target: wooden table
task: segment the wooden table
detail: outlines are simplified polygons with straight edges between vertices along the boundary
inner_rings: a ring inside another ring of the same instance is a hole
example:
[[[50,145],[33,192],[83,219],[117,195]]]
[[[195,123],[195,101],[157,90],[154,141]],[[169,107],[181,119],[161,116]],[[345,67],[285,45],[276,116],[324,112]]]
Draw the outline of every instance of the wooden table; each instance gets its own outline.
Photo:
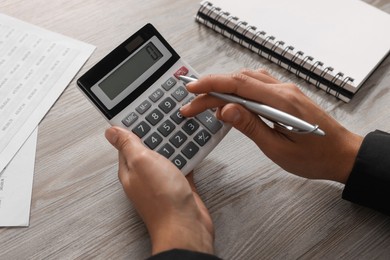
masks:
[[[200,193],[211,213],[216,229],[215,249],[219,256],[228,259],[335,259],[339,258],[390,259],[390,218],[372,210],[341,200],[343,185],[326,181],[314,181],[292,176],[275,165],[260,152],[255,145],[236,130],[232,130],[220,144],[195,170],[195,179]],[[142,259],[150,255],[150,243],[146,228],[125,196],[117,177],[117,154],[104,137],[104,132],[108,125],[77,88],[74,79],[39,125],[39,131],[32,200],[30,228],[0,228],[0,259]],[[1,12],[48,29],[96,45],[97,49],[78,75],[82,74],[118,44],[147,22],[153,23],[183,58],[200,73],[231,72],[243,67],[268,69],[279,79],[296,83],[313,99],[346,127],[362,135],[376,129],[390,132],[390,57],[385,60],[350,103],[346,104],[329,95],[233,42],[196,23],[194,17],[199,5],[199,0],[110,1],[100,0],[33,0],[1,0],[0,7]],[[366,0],[370,3],[390,13],[389,0]]]

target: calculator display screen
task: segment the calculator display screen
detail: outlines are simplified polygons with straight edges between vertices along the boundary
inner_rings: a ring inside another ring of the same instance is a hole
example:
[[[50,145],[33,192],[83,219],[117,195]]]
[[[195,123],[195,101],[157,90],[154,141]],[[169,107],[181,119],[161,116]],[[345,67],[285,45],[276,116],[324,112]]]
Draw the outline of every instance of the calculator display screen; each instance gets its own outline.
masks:
[[[138,89],[146,81],[166,63],[173,55],[159,39],[155,36],[153,36],[136,49],[125,59],[115,67],[93,86],[90,89],[105,107],[110,110],[130,96],[133,101],[140,93]]]
[[[100,83],[99,82],[99,86],[104,93],[112,100],[120,94],[124,90],[128,87],[159,60],[164,56],[151,41],[145,45],[134,55],[126,61],[118,68]]]

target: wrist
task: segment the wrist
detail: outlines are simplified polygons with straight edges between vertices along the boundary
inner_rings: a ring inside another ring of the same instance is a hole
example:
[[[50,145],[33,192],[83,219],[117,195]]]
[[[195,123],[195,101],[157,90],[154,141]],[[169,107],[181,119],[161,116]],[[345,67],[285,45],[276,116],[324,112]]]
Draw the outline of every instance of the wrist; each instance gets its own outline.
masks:
[[[355,134],[345,129],[346,133],[343,134],[339,137],[342,138],[342,142],[340,142],[340,147],[337,149],[341,150],[341,154],[339,155],[341,160],[340,166],[334,169],[339,169],[334,176],[334,180],[344,184],[346,183],[352,170],[356,160],[357,155],[361,146],[363,140],[362,136]],[[335,161],[340,161],[339,159]]]
[[[189,223],[184,223],[183,220],[178,221],[173,218],[170,223],[162,225],[161,227],[157,227],[157,230],[149,231],[151,236],[152,248],[152,255],[154,255],[164,251],[167,251],[173,249],[181,249],[205,253],[212,254],[214,250],[214,246],[213,243],[214,239],[213,234],[210,234],[209,230],[201,223],[194,223],[194,221],[184,221]]]

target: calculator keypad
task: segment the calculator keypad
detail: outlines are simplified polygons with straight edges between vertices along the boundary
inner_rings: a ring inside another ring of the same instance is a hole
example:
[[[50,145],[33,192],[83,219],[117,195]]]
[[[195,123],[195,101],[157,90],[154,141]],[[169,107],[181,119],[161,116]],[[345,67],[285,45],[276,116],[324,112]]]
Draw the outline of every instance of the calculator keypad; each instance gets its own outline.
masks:
[[[188,92],[182,82],[178,79],[180,75],[186,75],[189,71],[185,66],[181,66],[172,76],[168,76],[165,81],[161,84],[161,88],[158,88],[149,95],[135,107],[135,111],[128,114],[122,121],[123,125],[131,129],[138,137],[142,139],[146,146],[169,159],[181,170],[187,164],[187,160],[191,160],[208,141],[221,129],[223,125],[214,115],[210,110],[205,111],[193,118],[186,118],[181,115],[179,110],[182,105],[191,101],[195,96]]]

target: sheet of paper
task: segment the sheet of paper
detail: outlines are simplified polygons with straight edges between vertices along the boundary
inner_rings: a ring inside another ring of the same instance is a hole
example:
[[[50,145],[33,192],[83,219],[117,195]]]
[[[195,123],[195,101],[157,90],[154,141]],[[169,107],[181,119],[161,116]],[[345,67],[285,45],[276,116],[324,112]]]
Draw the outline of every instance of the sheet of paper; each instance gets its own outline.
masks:
[[[44,116],[94,50],[93,46],[21,21],[0,13],[0,172],[4,169]]]
[[[32,191],[35,158],[37,135],[37,128],[36,128],[17,153],[5,169],[0,177],[0,227],[13,226],[28,226],[29,224],[31,199]]]

